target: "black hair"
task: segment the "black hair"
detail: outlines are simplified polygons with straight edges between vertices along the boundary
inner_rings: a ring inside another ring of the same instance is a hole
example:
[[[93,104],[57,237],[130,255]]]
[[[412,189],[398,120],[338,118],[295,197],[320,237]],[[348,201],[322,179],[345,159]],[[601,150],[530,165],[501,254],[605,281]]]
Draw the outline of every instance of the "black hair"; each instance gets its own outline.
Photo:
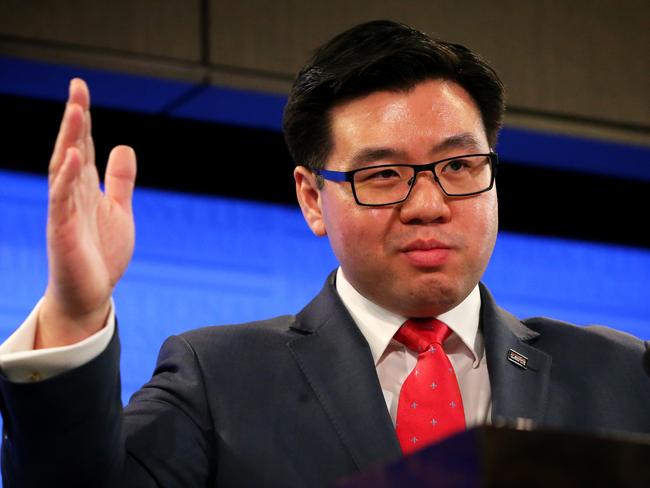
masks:
[[[456,82],[468,92],[479,108],[489,144],[495,146],[505,109],[504,88],[496,72],[476,54],[461,45],[435,39],[406,25],[386,20],[379,20],[360,24],[338,35],[316,50],[294,81],[284,112],[283,127],[286,142],[296,165],[322,169],[332,147],[329,118],[331,109],[337,105],[382,90],[408,91],[420,82],[430,79],[444,79]]]

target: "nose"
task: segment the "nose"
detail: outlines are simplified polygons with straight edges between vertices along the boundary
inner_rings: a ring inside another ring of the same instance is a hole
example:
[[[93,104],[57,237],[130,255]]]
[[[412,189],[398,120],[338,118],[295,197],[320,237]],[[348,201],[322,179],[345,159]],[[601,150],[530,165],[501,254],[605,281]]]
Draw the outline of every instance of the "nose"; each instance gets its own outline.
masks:
[[[403,223],[416,224],[423,224],[435,222],[442,223],[449,221],[451,213],[447,198],[438,184],[435,180],[432,172],[428,171],[423,171],[417,175],[409,196],[400,208],[400,218]]]

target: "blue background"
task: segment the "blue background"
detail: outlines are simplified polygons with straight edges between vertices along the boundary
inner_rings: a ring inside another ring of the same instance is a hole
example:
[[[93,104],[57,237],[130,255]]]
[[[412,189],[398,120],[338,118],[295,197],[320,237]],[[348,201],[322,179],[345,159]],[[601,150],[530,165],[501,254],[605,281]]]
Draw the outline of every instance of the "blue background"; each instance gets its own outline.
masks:
[[[327,241],[313,236],[304,222],[297,207],[257,203],[241,200],[197,196],[137,188],[134,199],[137,228],[137,241],[134,259],[115,293],[123,345],[122,365],[125,401],[151,375],[159,346],[168,335],[204,325],[242,322],[299,311],[320,288],[327,274],[337,265]],[[501,232],[485,280],[500,304],[519,316],[545,315],[581,324],[596,323],[608,325],[650,340],[650,250]],[[46,281],[45,231],[47,183],[45,177],[0,171],[0,334],[4,339],[21,323],[43,292]]]
[[[337,266],[327,241],[312,236],[296,206],[273,205],[226,198],[200,196],[137,188],[134,199],[137,233],[135,257],[115,292],[122,342],[123,402],[151,376],[159,346],[167,336],[195,327],[248,321],[299,311],[319,290],[328,273]],[[650,249],[645,249],[502,232],[484,280],[502,306],[521,317],[543,315],[583,324],[598,322],[650,340]],[[64,101],[70,77],[83,76],[91,85],[94,106],[274,130],[279,130],[285,96],[238,90],[0,57],[0,94]],[[24,319],[43,293],[47,278],[45,243],[47,184],[45,177],[0,170],[0,340],[5,340]],[[498,150],[502,159],[515,163],[650,182],[650,148],[507,127],[503,130]]]

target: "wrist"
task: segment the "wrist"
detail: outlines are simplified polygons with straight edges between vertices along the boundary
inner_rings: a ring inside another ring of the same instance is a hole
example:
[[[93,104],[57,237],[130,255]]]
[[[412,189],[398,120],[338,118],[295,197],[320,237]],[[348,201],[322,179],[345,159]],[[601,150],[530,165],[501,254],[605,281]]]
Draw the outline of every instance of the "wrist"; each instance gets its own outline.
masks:
[[[104,327],[110,311],[111,303],[110,298],[100,305],[89,310],[79,311],[70,311],[50,299],[46,293],[38,313],[36,330],[34,340],[34,349],[40,349],[65,346],[80,342],[96,333]]]

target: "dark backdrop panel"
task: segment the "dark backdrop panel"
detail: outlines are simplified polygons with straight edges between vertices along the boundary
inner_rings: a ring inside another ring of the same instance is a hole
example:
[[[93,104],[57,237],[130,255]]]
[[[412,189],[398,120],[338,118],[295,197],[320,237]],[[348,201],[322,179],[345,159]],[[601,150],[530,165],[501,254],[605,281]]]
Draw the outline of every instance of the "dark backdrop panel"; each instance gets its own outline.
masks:
[[[506,129],[499,152],[503,155],[497,178],[500,206],[501,230],[650,247],[650,234],[646,230],[647,196],[650,192],[650,149],[621,146],[618,152],[613,151],[612,145],[575,139],[573,145],[567,137],[535,135],[525,132]],[[98,107],[93,109],[93,127],[99,164],[102,170],[110,148],[117,144],[130,144],[136,149],[139,164],[138,183],[141,186],[296,205],[291,161],[280,131],[137,112],[128,112]],[[3,115],[11,124],[6,129],[1,168],[44,174],[63,108],[62,103],[10,96],[0,96]],[[565,163],[549,146],[557,143],[570,157]],[[594,161],[595,172],[588,172],[590,159]],[[539,157],[547,154],[547,164]],[[649,159],[645,165],[640,158]]]

